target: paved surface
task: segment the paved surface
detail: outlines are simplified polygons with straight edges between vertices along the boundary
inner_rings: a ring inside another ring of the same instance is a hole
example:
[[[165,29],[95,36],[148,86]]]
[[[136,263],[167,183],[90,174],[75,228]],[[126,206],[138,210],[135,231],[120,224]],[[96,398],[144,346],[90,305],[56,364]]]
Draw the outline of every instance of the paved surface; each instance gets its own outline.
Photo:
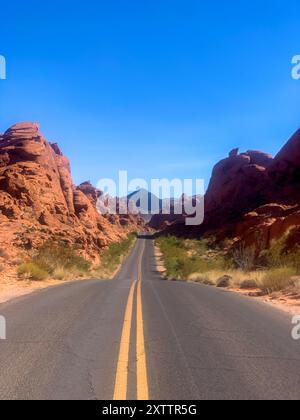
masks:
[[[152,239],[139,239],[133,251],[116,279],[112,281],[102,281],[96,280],[70,283],[30,295],[0,306],[0,314],[7,318],[7,341],[0,341],[0,399],[102,399],[122,398],[135,399],[300,399],[300,343],[291,339],[291,317],[252,299],[201,285],[167,281],[161,280],[155,269]]]

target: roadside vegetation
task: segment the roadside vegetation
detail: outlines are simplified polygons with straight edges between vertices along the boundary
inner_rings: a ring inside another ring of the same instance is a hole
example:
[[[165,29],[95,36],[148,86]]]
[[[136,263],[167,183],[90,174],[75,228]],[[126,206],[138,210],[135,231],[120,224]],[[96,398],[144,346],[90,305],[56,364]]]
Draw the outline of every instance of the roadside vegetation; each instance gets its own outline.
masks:
[[[20,278],[35,281],[41,281],[49,279],[58,280],[64,280],[84,278],[111,278],[122,262],[124,258],[129,252],[137,236],[137,233],[132,233],[124,240],[119,243],[114,243],[110,245],[108,249],[104,250],[101,255],[101,265],[92,270],[91,263],[78,254],[78,249],[64,243],[59,243],[47,242],[39,249],[35,256],[25,262],[21,263],[18,267],[18,274]]]
[[[112,243],[107,250],[103,251],[101,258],[101,265],[93,271],[93,276],[101,278],[112,278],[132,248],[135,242],[137,237],[137,233],[135,232],[130,234],[129,234],[127,238],[119,243]]]
[[[226,265],[224,258],[214,253],[214,258],[208,256],[209,246],[207,241],[186,240],[172,236],[161,237],[156,241],[163,255],[166,271],[168,277],[176,280],[187,279],[195,273],[206,273],[215,270],[222,270]]]
[[[296,286],[299,282],[300,266],[300,246],[291,251],[285,251],[285,240],[273,244],[270,249],[258,253],[254,248],[248,248],[241,244],[235,247],[228,245],[217,246],[213,240],[191,240],[183,239],[172,236],[167,237],[160,237],[156,240],[156,244],[160,250],[165,270],[165,274],[168,279],[191,281],[213,286],[255,290],[261,294],[270,294]]]
[[[21,264],[18,268],[18,273],[20,277],[36,281],[41,281],[50,278],[60,280],[64,280],[70,278],[78,278],[86,276],[89,271],[91,264],[82,257],[78,255],[76,248],[64,243],[59,243],[47,242],[40,248],[35,256],[30,260]]]

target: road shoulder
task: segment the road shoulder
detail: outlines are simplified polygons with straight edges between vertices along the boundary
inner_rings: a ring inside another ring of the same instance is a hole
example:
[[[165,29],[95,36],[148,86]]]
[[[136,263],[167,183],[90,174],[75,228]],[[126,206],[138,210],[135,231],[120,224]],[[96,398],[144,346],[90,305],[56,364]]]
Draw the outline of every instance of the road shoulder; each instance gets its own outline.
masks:
[[[260,290],[234,288],[231,287],[223,289],[229,293],[233,293],[245,296],[286,313],[293,315],[300,314],[300,296],[295,296],[294,291],[287,290],[276,293],[274,293],[271,295],[260,296]],[[161,276],[162,280],[169,281],[186,281],[184,280],[179,280],[169,279],[166,274],[166,270],[163,259],[163,255],[158,246],[154,244],[154,252],[156,263],[156,267],[157,271]],[[201,284],[195,281],[187,280],[188,283]],[[209,285],[205,285],[205,287],[212,287],[216,288],[216,286]]]

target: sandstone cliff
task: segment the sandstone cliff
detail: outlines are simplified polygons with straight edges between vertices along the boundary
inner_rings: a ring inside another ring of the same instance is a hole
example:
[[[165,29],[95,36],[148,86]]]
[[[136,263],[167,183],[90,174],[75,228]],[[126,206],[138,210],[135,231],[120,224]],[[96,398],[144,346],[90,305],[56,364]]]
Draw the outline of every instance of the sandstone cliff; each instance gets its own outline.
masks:
[[[258,151],[250,151],[239,154],[238,148],[231,151],[228,157],[218,163],[214,168],[205,199],[205,220],[202,226],[187,228],[182,220],[178,220],[166,229],[167,233],[191,237],[215,236],[219,241],[229,238],[244,242],[248,246],[254,245],[262,249],[268,247],[272,241],[285,238],[288,249],[300,244],[300,129],[292,137],[275,157]]]
[[[23,250],[34,250],[48,240],[61,241],[77,246],[81,254],[86,257],[98,262],[100,250],[111,242],[120,240],[130,231],[139,229],[141,221],[136,218],[128,216],[124,224],[124,219],[114,215],[113,222],[98,213],[95,204],[100,193],[88,182],[77,187],[73,184],[69,161],[62,153],[58,145],[48,142],[39,130],[39,125],[34,123],[21,123],[15,125],[0,136],[0,251],[8,259],[13,259]]]

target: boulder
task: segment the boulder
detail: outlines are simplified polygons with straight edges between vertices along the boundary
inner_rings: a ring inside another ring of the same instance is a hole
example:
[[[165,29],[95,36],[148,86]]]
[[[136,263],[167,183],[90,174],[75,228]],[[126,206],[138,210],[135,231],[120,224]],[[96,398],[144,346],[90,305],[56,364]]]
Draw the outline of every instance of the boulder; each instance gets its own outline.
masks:
[[[231,287],[232,283],[232,277],[228,275],[225,275],[223,276],[217,280],[216,286],[219,288],[227,288]]]

